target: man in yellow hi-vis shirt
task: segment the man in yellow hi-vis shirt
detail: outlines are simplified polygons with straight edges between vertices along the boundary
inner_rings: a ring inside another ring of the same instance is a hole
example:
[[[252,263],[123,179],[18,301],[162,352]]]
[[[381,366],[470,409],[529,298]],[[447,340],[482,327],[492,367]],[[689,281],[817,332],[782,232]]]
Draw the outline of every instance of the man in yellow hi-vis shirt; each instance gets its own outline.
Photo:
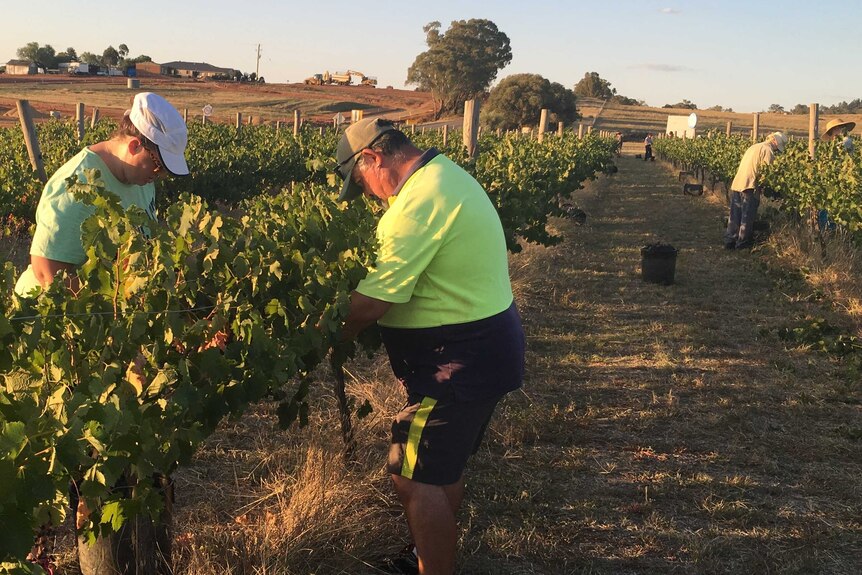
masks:
[[[408,395],[405,407],[394,418],[388,468],[405,511],[414,541],[419,573],[449,575],[454,572],[457,537],[456,515],[464,494],[464,469],[468,459],[477,449],[496,405],[505,394],[520,387],[524,369],[524,335],[511,290],[506,247],[501,222],[486,192],[471,175],[433,148],[423,152],[389,121],[365,118],[347,129],[337,147],[338,172],[345,182],[339,199],[348,201],[363,193],[382,202],[387,208],[378,225],[379,251],[376,266],[352,293],[350,312],[344,328],[347,338],[378,322],[394,373],[404,385]]]

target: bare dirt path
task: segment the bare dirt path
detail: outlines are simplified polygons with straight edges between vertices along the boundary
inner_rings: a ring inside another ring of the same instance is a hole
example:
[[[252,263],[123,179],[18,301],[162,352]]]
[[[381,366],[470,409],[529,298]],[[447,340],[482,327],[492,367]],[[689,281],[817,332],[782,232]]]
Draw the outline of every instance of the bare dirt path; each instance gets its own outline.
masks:
[[[475,465],[469,503],[476,517],[464,546],[476,550],[464,559],[465,573],[856,573],[862,571],[860,512],[862,508],[862,409],[858,374],[811,350],[786,348],[776,331],[817,310],[803,287],[764,267],[760,253],[725,251],[720,240],[724,208],[717,198],[685,196],[674,174],[660,164],[633,159],[642,147],[632,144],[618,162],[619,174],[595,183],[575,195],[589,218],[581,228],[568,221],[558,224],[567,241],[552,249],[531,248],[513,260],[515,270],[523,262],[518,298],[529,330],[528,380],[524,395],[508,402],[492,432],[491,455]],[[660,240],[680,249],[674,286],[642,283],[639,274],[641,245]]]

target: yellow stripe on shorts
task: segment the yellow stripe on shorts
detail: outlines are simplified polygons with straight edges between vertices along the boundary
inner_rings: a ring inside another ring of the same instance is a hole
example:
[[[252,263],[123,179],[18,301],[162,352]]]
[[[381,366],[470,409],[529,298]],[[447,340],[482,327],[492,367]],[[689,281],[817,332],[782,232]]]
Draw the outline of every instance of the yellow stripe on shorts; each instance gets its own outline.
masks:
[[[419,444],[425,425],[430,414],[437,402],[436,398],[424,397],[411,423],[405,448],[404,458],[400,475],[408,479],[412,479],[418,455]]]

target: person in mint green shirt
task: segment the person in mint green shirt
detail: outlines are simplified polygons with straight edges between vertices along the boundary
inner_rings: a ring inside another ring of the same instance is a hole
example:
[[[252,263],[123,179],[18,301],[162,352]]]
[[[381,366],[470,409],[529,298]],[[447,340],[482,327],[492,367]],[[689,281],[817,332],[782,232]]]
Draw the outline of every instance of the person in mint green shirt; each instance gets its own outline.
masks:
[[[94,208],[76,200],[66,188],[66,179],[73,175],[86,182],[84,170],[97,169],[108,190],[117,195],[123,207],[138,206],[155,219],[155,180],[167,174],[186,176],[189,172],[184,154],[187,143],[187,128],[179,112],[162,97],[152,93],[140,93],[135,96],[131,109],[127,111],[111,138],[83,149],[54,173],[43,190],[36,212],[36,228],[30,250],[30,264],[17,281],[15,291],[20,297],[32,296],[51,283],[57,273],[64,270],[70,273],[87,260],[81,241],[81,224],[94,212]],[[72,275],[68,286],[75,292],[78,287],[77,278]]]
[[[502,397],[521,386],[524,370],[525,339],[510,283],[506,245],[500,219],[486,192],[472,176],[435,149],[419,150],[389,121],[367,118],[348,127],[337,148],[337,172],[344,180],[340,200],[350,201],[361,194],[381,202],[387,208],[376,229],[379,248],[375,266],[353,293],[343,332],[348,339],[374,323],[379,325],[393,371],[406,388],[406,406],[394,418],[387,468],[406,513],[414,544],[384,567],[427,574],[453,574],[458,533],[456,517],[464,492],[464,472],[468,460],[478,449],[495,407]]]

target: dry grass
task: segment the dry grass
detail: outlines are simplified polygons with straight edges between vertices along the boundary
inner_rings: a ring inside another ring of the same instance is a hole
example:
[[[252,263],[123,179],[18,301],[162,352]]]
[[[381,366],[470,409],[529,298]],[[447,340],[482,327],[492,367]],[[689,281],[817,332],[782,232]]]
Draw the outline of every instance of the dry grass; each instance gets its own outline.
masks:
[[[306,86],[302,84],[235,84],[148,77],[141,77],[140,82],[141,90],[154,91],[162,95],[180,110],[187,108],[191,118],[199,118],[204,104],[213,105],[212,121],[228,123],[234,122],[238,111],[246,118],[251,117],[268,121],[293,121],[294,110],[300,110],[303,119],[329,123],[334,114],[355,109],[368,109],[395,117],[413,116],[424,117],[433,113],[433,104],[428,93],[409,90],[400,90],[359,86]],[[83,79],[53,76],[24,81],[19,78],[0,78],[0,126],[18,126],[15,100],[27,98],[36,111],[44,116],[51,110],[58,110],[65,118],[74,117],[76,103],[84,102],[88,116],[94,108],[99,108],[102,116],[118,119],[129,106],[135,92],[126,88],[126,78],[91,78]]]
[[[723,195],[685,196],[670,168],[633,159],[640,146],[630,145],[619,162],[620,174],[592,183],[574,198],[589,215],[584,227],[562,220],[553,223],[567,241],[551,249],[530,246],[511,259],[515,289],[528,334],[528,367],[524,390],[510,395],[502,405],[468,471],[468,494],[462,511],[459,573],[470,575],[736,573],[856,574],[862,570],[862,394],[857,376],[835,359],[801,347],[788,349],[775,333],[801,315],[819,312],[858,318],[858,295],[851,295],[852,272],[816,271],[785,281],[773,270],[796,261],[808,247],[775,237],[755,252],[726,252],[722,246]],[[205,445],[194,463],[178,474],[177,573],[372,574],[378,557],[397,550],[408,534],[384,470],[389,419],[404,397],[383,358],[353,364],[349,393],[374,405],[374,414],[358,424],[359,462],[342,463],[334,397],[327,372],[319,372],[310,427],[277,432],[271,406],[258,406],[239,421],[226,423]],[[675,285],[665,287],[641,282],[639,247],[658,239],[680,248]],[[826,300],[804,296],[814,285],[848,303],[831,308]]]

